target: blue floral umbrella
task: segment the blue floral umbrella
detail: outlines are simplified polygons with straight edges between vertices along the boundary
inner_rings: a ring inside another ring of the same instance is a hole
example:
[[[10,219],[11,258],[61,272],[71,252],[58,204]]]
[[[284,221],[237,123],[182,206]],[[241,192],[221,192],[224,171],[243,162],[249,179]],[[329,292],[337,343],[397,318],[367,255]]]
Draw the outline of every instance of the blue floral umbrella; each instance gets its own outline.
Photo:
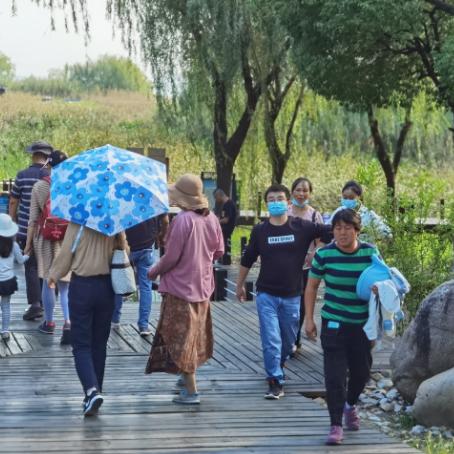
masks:
[[[90,228],[110,236],[160,214],[167,212],[169,208],[165,165],[159,162],[132,152],[109,145],[105,145],[99,148],[88,150],[62,162],[52,170],[51,183],[51,210],[53,215]]]

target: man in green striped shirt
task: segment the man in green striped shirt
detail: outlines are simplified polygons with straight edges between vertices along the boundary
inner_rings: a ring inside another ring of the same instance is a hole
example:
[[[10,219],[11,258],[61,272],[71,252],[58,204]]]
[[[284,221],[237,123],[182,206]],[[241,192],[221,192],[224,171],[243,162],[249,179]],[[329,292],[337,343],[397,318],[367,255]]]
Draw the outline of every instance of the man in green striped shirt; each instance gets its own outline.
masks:
[[[340,444],[343,438],[342,415],[346,426],[350,430],[359,430],[359,419],[356,408],[357,401],[369,378],[372,361],[371,352],[371,344],[362,329],[368,318],[368,301],[359,300],[356,293],[356,284],[362,272],[371,265],[371,255],[379,254],[377,248],[371,244],[359,242],[358,236],[361,230],[361,217],[351,209],[337,211],[332,221],[334,242],[318,250],[313,260],[305,293],[305,303],[306,315],[305,328],[307,336],[312,339],[316,339],[317,331],[314,319],[314,309],[317,293],[321,280],[325,282],[324,304],[321,313],[322,321],[321,340],[324,356],[325,383],[328,407],[331,421],[331,428],[326,444]]]

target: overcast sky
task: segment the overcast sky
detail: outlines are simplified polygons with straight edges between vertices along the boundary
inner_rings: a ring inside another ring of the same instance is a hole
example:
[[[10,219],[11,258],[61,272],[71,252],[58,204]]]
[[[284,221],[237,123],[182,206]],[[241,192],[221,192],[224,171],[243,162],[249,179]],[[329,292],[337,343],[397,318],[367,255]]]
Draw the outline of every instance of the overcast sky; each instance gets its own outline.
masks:
[[[60,11],[55,14],[56,31],[52,31],[49,11],[38,7],[29,0],[16,0],[17,10],[16,16],[11,15],[11,0],[0,0],[0,51],[8,56],[15,66],[17,77],[23,77],[31,75],[38,76],[47,76],[49,69],[61,68],[67,63],[85,62],[89,58],[93,60],[104,54],[123,56],[128,55],[121,42],[119,34],[115,37],[112,36],[112,25],[105,17],[105,2],[101,0],[90,0],[89,12],[91,20],[91,40],[86,47],[83,32],[76,33],[72,31],[66,33],[64,25],[63,15]],[[138,55],[132,59],[142,66]]]

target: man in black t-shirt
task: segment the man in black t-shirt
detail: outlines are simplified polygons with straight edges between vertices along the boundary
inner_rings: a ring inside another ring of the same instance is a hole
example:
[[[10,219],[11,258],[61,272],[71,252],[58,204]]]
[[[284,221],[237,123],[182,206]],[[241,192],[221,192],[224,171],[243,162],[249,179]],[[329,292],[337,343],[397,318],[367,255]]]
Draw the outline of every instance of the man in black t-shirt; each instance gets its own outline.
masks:
[[[224,256],[222,258],[222,264],[227,265],[231,265],[231,236],[234,230],[236,222],[237,212],[235,204],[225,193],[223,190],[218,188],[214,191],[214,195],[216,203],[220,207],[219,221],[221,225],[223,235],[225,250]]]
[[[328,243],[332,240],[331,226],[318,224],[298,218],[288,217],[287,212],[290,195],[289,190],[283,185],[276,184],[269,187],[265,193],[265,198],[270,216],[269,219],[255,226],[252,231],[249,243],[242,256],[236,292],[238,299],[243,302],[246,296],[244,285],[249,270],[260,255],[260,272],[256,283],[257,295],[256,299],[265,368],[270,389],[264,396],[268,399],[279,399],[283,394],[284,373],[283,368],[285,362],[291,354],[296,338],[299,326],[301,285],[303,265],[310,244],[317,238],[321,238],[323,242]]]

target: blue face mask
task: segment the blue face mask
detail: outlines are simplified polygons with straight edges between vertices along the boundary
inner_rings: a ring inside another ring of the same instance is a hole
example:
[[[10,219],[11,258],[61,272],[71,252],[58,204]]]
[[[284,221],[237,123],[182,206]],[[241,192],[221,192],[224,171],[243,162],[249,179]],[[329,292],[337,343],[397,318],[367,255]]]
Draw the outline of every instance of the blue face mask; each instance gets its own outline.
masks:
[[[267,205],[270,216],[274,217],[278,217],[284,215],[288,210],[288,205],[286,201],[277,201],[273,202],[268,202]]]
[[[309,204],[309,200],[307,199],[302,203],[298,202],[295,198],[292,198],[291,203],[295,206],[301,208],[303,208]]]
[[[346,208],[351,209],[355,209],[358,205],[358,201],[355,199],[348,199],[342,198],[341,201],[341,205]]]

